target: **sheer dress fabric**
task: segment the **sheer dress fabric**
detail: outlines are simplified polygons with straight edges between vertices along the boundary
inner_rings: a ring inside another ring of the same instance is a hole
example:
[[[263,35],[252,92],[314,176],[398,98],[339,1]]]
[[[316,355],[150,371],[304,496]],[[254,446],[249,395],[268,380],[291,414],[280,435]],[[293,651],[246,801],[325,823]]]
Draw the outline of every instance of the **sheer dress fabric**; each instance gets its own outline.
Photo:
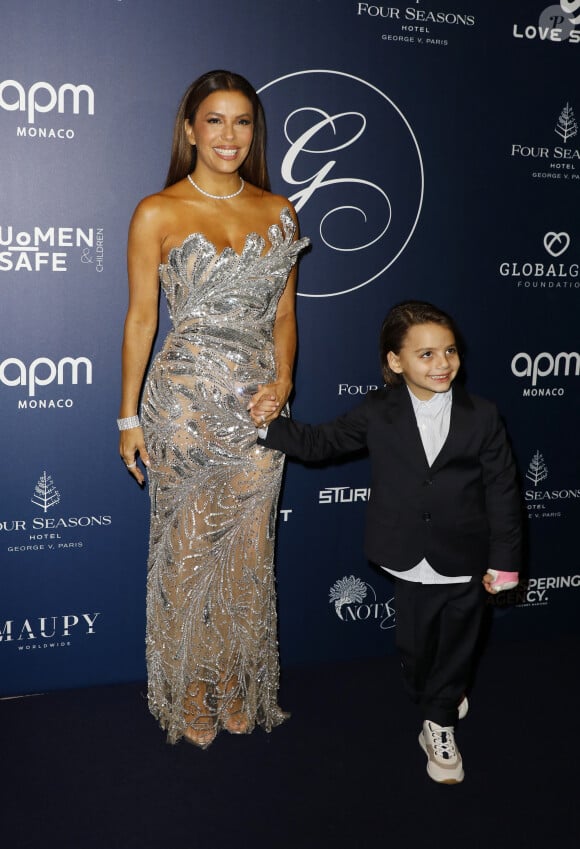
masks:
[[[147,636],[148,698],[150,710],[167,732],[169,742],[175,743],[188,729],[222,728],[232,716],[243,716],[249,732],[258,724],[269,731],[286,717],[277,704],[279,672],[273,554],[277,506],[284,455],[256,445],[257,432],[245,407],[258,384],[275,380],[273,329],[277,307],[290,271],[308,240],[295,240],[295,224],[287,209],[280,211],[280,223],[268,228],[269,247],[261,235],[248,233],[241,255],[229,247],[220,252],[202,233],[194,233],[170,253],[167,263],[160,266],[160,281],[166,297],[173,326],[148,373],[142,407],[142,421],[151,462],[149,473],[151,517],[147,586]]]

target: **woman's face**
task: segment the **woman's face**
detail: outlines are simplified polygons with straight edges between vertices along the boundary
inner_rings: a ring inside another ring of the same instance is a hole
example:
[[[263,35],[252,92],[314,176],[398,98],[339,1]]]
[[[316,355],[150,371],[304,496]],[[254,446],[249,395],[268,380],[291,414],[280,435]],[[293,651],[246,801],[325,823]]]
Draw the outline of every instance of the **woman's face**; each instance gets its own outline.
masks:
[[[216,91],[201,102],[192,123],[186,120],[185,129],[189,142],[196,145],[197,151],[196,173],[206,170],[227,174],[238,170],[247,156],[252,143],[254,127],[254,117],[251,103],[245,95],[238,91]]]

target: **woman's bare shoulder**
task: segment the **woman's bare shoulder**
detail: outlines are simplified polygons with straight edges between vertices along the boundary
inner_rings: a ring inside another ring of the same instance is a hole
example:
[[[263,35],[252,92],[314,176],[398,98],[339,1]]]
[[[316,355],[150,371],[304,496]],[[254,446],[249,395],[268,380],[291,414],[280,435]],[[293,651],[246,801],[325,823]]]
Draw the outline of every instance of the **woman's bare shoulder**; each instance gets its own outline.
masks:
[[[179,195],[173,191],[174,187],[170,187],[169,189],[165,189],[147,196],[140,200],[136,207],[135,212],[145,216],[154,216],[167,213],[167,211],[172,209],[179,200]]]
[[[278,221],[282,210],[287,209],[297,225],[298,224],[296,213],[292,204],[286,197],[259,188],[254,186],[248,186],[251,192],[251,199],[257,204],[259,204],[266,217],[273,221]]]
[[[174,186],[144,197],[136,206],[133,216],[133,222],[150,227],[162,227],[179,214],[179,209],[181,201],[179,193],[174,191]]]
[[[299,224],[296,212],[292,203],[285,197],[281,195],[272,195],[273,207],[276,211],[276,221],[280,221],[281,214],[284,210],[289,213],[295,224],[294,238],[298,238],[299,234]]]

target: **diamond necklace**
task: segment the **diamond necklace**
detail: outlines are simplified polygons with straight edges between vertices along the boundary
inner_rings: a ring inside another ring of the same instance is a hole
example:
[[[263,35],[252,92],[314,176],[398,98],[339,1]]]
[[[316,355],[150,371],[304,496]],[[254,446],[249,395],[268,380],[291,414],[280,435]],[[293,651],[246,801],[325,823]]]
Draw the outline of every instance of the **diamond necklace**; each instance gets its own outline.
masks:
[[[194,181],[192,177],[188,173],[187,178],[194,188],[198,190],[202,194],[207,197],[211,199],[220,200],[230,199],[235,197],[239,195],[243,190],[245,186],[245,182],[240,175],[240,186],[238,190],[231,194],[225,195],[215,195],[208,192],[204,190]]]

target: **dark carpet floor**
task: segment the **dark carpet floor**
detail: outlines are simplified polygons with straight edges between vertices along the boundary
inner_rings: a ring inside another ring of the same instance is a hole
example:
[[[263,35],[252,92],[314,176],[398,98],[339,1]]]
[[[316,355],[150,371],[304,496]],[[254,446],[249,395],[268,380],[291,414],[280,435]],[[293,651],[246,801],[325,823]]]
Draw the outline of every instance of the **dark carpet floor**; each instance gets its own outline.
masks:
[[[442,786],[431,782],[425,771],[425,758],[417,743],[418,719],[403,693],[397,658],[284,670],[281,704],[292,712],[292,720],[268,735],[260,730],[245,738],[222,734],[206,752],[184,743],[169,747],[147,710],[143,683],[61,692],[0,702],[1,845],[17,849],[281,849],[355,849],[373,847],[404,849],[578,849],[580,845],[580,783],[577,768],[580,752],[580,732],[575,723],[580,691],[578,680],[580,640],[577,636],[552,642],[491,644],[485,653],[471,697],[471,709],[456,735],[465,761],[466,779],[462,785]]]

